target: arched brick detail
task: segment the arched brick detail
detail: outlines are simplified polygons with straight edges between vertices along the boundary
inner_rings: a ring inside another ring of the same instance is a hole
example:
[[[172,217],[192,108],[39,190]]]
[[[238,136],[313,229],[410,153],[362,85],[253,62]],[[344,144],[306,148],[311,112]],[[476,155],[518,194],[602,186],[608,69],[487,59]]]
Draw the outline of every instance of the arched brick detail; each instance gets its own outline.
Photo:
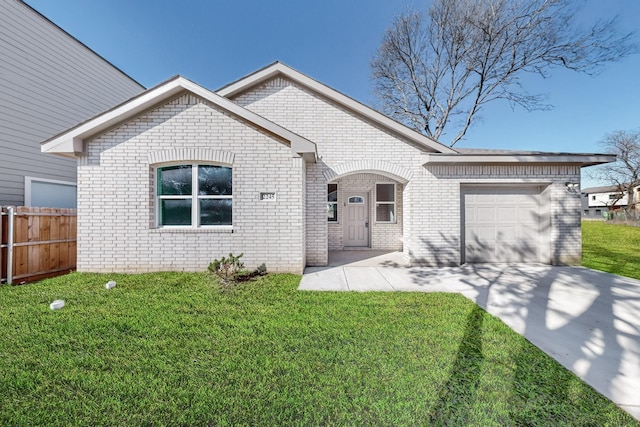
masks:
[[[337,165],[332,168],[328,168],[323,172],[324,176],[328,182],[336,180],[342,177],[358,173],[373,173],[391,178],[403,184],[407,183],[411,180],[413,172],[401,166],[388,162],[380,160],[360,160]]]
[[[204,148],[184,148],[182,149],[159,150],[148,153],[149,165],[164,163],[177,162],[211,162],[232,165],[233,163],[235,154],[231,152]]]

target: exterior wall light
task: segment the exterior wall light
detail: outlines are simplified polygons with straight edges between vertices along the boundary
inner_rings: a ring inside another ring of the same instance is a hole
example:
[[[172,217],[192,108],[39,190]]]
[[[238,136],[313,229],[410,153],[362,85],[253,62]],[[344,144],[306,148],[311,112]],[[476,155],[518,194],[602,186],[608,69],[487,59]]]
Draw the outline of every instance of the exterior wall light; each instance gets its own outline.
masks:
[[[565,186],[566,186],[569,192],[577,192],[577,191],[579,187],[579,183],[575,182],[565,182]]]

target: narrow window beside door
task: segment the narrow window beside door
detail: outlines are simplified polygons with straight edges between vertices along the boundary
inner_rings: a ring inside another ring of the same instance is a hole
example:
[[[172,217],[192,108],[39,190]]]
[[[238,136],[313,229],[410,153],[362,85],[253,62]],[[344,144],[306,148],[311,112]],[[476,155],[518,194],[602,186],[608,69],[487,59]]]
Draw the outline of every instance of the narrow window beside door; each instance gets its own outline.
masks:
[[[381,184],[376,184],[376,222],[383,223],[396,223],[395,183],[383,183]]]
[[[333,222],[337,222],[338,218],[337,193],[337,184],[328,184],[327,191],[328,194],[327,199],[327,203],[328,221]]]

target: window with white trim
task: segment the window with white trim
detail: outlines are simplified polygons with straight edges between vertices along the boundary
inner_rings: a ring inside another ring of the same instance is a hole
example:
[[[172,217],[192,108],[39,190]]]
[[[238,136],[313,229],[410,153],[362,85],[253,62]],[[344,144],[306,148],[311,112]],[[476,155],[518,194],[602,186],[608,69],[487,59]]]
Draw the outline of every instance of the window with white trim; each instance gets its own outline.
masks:
[[[328,221],[331,222],[337,222],[338,218],[338,212],[337,195],[338,197],[337,188],[337,184],[328,184],[327,191],[327,199]]]
[[[188,164],[186,165],[174,165],[157,168],[157,188],[156,192],[157,198],[156,208],[157,212],[157,223],[159,227],[170,226],[183,226],[196,228],[214,226],[232,226],[232,167],[201,164]]]
[[[396,223],[396,205],[395,196],[396,192],[394,183],[380,183],[376,185],[376,199],[375,203],[376,207],[376,222],[383,223]]]
[[[25,176],[25,206],[36,207],[63,208],[77,208],[77,192],[76,183],[63,181],[47,179]]]

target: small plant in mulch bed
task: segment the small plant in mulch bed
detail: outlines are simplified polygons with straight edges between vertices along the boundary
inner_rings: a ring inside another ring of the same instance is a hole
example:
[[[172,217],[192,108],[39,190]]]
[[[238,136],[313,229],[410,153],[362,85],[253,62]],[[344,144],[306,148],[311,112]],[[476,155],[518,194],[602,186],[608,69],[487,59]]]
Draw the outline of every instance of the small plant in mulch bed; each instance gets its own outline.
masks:
[[[264,263],[257,267],[255,270],[251,271],[244,269],[244,264],[241,260],[243,253],[237,256],[236,257],[231,252],[227,257],[223,257],[220,259],[215,259],[208,265],[208,270],[219,278],[221,283],[224,287],[237,283],[247,281],[259,276],[265,275],[267,271],[266,265]]]

